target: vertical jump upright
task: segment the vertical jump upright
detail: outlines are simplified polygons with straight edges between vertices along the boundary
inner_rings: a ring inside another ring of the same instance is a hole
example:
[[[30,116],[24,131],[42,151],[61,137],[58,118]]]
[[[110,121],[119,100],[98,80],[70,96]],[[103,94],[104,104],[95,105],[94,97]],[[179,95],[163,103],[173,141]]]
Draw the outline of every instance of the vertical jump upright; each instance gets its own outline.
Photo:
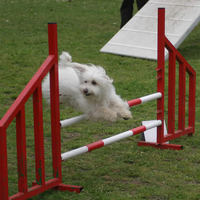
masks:
[[[179,52],[172,44],[165,35],[165,8],[158,8],[158,26],[157,49],[157,92],[162,93],[162,98],[157,99],[157,119],[162,121],[162,125],[157,128],[157,143],[144,142],[142,141],[137,144],[140,146],[150,146],[163,149],[171,149],[178,150],[182,149],[182,145],[171,144],[165,143],[169,141],[177,138],[184,135],[190,135],[194,134],[195,130],[195,102],[196,80],[196,72]],[[167,135],[164,135],[164,123],[165,111],[165,49],[167,49],[169,54],[168,67],[168,115],[167,119],[168,131]],[[178,128],[179,129],[175,130],[175,107],[176,69],[176,61],[179,65],[178,96]],[[188,126],[186,126],[186,97],[186,72],[189,76],[189,86],[188,119]]]
[[[65,185],[62,183],[61,162],[61,149],[60,126],[59,100],[58,83],[58,62],[57,39],[57,23],[48,23],[48,30],[49,55],[36,73],[32,78],[0,121],[0,200],[24,200],[50,189],[64,190],[73,191],[79,193],[83,187],[69,185]],[[52,157],[53,173],[52,178],[47,181],[45,179],[44,145],[43,126],[42,96],[41,84],[43,79],[49,71],[50,75],[51,117],[51,129],[52,151]],[[34,129],[35,153],[35,175],[36,179],[33,183],[32,187],[29,187],[27,181],[27,161],[26,140],[25,107],[26,102],[32,95],[33,101]],[[10,124],[16,118],[16,134],[18,177],[18,192],[11,196],[9,196],[8,185],[8,171],[7,148],[7,135],[6,131]]]

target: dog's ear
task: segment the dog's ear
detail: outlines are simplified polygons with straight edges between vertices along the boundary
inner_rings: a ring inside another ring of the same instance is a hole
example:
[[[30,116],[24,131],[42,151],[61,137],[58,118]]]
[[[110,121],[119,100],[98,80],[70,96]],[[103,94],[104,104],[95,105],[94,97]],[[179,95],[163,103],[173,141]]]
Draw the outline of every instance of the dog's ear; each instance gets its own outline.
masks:
[[[104,77],[108,82],[112,84],[113,83],[113,79],[112,79],[108,76],[105,74]]]
[[[73,68],[79,73],[84,73],[87,69],[86,70],[87,66],[77,63],[73,63]]]
[[[113,83],[113,79],[110,78],[106,73],[105,69],[103,67],[99,66],[98,65],[98,70],[102,72],[100,73],[102,73],[104,78],[110,83],[112,84]]]

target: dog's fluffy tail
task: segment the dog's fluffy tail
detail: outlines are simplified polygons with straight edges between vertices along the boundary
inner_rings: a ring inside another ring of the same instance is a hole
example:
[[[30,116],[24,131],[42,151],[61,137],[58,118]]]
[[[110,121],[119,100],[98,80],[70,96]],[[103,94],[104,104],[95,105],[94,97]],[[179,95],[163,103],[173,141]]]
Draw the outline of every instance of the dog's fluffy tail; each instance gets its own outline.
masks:
[[[65,52],[63,51],[59,58],[60,58],[59,62],[65,64],[63,63],[67,63],[72,62],[72,58],[70,54],[67,52]]]

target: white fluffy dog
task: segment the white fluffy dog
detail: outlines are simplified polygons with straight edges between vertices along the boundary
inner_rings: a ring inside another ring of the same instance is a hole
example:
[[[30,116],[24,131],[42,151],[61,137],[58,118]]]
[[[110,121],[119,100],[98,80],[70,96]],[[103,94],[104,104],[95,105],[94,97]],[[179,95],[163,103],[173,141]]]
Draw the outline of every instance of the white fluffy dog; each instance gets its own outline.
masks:
[[[114,86],[112,84],[113,80],[107,76],[105,71],[102,67],[98,66],[81,64],[73,62],[71,56],[67,52],[63,52],[60,57],[59,64],[59,87],[60,103],[64,103],[67,105],[71,106],[77,110],[82,112],[86,115],[88,119],[97,121],[100,120],[111,121],[113,122],[120,118],[127,119],[132,117],[129,107],[126,101],[122,100],[119,95],[116,94]],[[49,85],[49,74],[43,81],[42,87],[43,95],[49,103],[50,100]]]

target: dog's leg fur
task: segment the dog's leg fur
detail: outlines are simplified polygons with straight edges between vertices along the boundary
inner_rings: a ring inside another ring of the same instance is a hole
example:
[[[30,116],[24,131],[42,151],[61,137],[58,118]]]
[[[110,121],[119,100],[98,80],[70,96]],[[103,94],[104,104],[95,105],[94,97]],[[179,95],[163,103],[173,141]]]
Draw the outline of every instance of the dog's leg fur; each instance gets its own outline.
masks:
[[[99,121],[104,120],[112,122],[115,122],[117,120],[118,116],[117,112],[107,107],[102,106],[98,106],[100,107],[96,108],[95,113],[94,111],[90,113],[88,113],[88,115],[91,120],[95,120]]]
[[[132,115],[129,109],[128,103],[122,100],[119,96],[115,94],[111,99],[110,106],[110,110],[111,108],[114,112],[115,110],[119,118],[128,119],[132,118]]]

